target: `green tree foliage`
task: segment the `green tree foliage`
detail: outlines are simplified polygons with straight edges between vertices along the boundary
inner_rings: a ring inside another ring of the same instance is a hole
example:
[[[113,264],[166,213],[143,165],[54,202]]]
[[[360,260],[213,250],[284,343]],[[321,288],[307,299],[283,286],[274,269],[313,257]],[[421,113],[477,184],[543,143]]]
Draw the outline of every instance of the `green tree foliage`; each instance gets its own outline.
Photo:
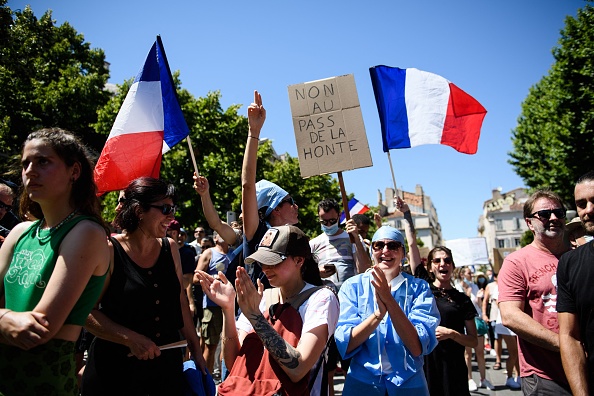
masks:
[[[322,199],[329,198],[333,198],[341,205],[342,200],[339,187],[338,182],[329,175],[323,175],[315,176],[305,179],[301,178],[298,159],[285,153],[282,160],[273,161],[272,165],[263,175],[265,179],[272,181],[276,183],[290,193],[299,207],[299,222],[298,226],[307,234],[311,237],[317,236],[321,231],[318,219],[318,204]]]
[[[594,73],[594,8],[587,4],[583,9],[579,10],[576,17],[567,17],[559,42],[559,46],[553,49],[555,61],[548,74],[531,89],[523,104],[517,127],[512,132],[513,150],[510,154],[510,164],[529,187],[534,188],[548,187],[557,192],[569,205],[573,206],[573,188],[577,178],[592,168],[594,161]]]
[[[60,127],[77,133],[93,150],[101,150],[105,139],[96,133],[91,125],[97,121],[96,109],[107,102],[110,94],[103,90],[109,76],[104,54],[101,49],[91,49],[90,44],[85,42],[83,36],[67,23],[56,26],[50,10],[38,19],[29,7],[14,11],[7,7],[5,1],[0,0],[0,152],[5,157],[0,163],[0,173],[7,173],[10,164],[6,158],[15,158],[19,154],[23,141],[30,132],[41,127]]]
[[[532,243],[534,239],[534,235],[532,231],[530,230],[526,230],[522,235],[520,239],[520,246],[523,247],[524,247]]]
[[[190,130],[190,136],[199,172],[209,180],[211,196],[221,218],[225,220],[227,211],[241,212],[241,170],[248,129],[247,117],[237,114],[240,106],[236,105],[223,109],[220,103],[221,92],[210,92],[204,97],[195,98],[186,90],[181,88],[179,72],[174,72],[173,76],[183,113]],[[319,234],[319,226],[317,222],[317,204],[322,198],[330,197],[340,200],[339,184],[328,175],[314,177],[304,180],[300,175],[298,160],[286,154],[281,159],[275,155],[271,141],[264,139],[260,144],[258,155],[257,180],[264,178],[280,185],[294,197],[300,207],[300,227],[311,236]],[[201,200],[192,187],[194,168],[187,142],[183,140],[163,156],[161,171],[161,177],[173,183],[177,189],[177,203],[179,207],[176,216],[184,226],[190,230],[199,224],[207,225],[201,209]],[[130,87],[132,79],[118,86],[118,92],[98,113],[98,120],[95,126],[98,133],[107,136]],[[109,220],[113,219],[116,204],[117,194],[111,193],[103,197],[104,217]]]

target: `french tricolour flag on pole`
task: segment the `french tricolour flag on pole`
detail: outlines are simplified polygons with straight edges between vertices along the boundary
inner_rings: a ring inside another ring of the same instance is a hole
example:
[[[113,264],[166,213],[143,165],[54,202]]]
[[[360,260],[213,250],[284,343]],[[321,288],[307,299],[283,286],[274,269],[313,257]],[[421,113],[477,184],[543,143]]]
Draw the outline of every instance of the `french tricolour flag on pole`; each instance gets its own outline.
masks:
[[[189,134],[189,129],[184,118],[177,98],[174,84],[160,37],[158,36],[149,53],[143,67],[136,77],[120,109],[105,145],[95,167],[95,181],[100,195],[106,192],[124,189],[134,179],[143,176],[159,177],[162,154],[166,152]]]
[[[363,204],[361,202],[354,198],[353,198],[349,201],[348,205],[349,211],[350,218],[351,217],[356,214],[362,214],[370,210],[370,208]],[[346,218],[345,213],[343,210],[340,216],[340,223],[344,223],[346,222]]]
[[[450,146],[461,153],[476,154],[481,126],[487,111],[478,101],[449,81],[438,75],[412,68],[404,69],[380,65],[370,68],[370,74],[380,117],[383,141],[383,149],[385,153],[391,149],[408,148],[426,144],[441,144]]]

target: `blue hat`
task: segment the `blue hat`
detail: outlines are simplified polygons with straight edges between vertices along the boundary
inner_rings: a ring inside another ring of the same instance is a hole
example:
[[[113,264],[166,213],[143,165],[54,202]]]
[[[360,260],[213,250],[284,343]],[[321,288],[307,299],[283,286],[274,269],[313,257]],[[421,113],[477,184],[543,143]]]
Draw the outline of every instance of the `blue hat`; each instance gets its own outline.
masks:
[[[382,239],[387,239],[396,241],[400,242],[403,246],[404,251],[404,255],[406,255],[406,249],[404,236],[402,234],[399,230],[393,227],[389,226],[382,226],[373,234],[372,242]]]
[[[256,193],[258,208],[259,210],[265,207],[267,207],[265,214],[265,217],[269,215],[286,196],[290,194],[274,183],[268,181],[263,179],[256,183]]]

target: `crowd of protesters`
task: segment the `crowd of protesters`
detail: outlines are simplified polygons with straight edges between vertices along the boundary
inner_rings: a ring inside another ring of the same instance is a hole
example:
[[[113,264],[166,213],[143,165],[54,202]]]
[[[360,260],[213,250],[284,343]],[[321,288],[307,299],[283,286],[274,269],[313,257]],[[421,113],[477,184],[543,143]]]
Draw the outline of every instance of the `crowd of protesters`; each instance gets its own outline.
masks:
[[[420,255],[410,209],[400,197],[394,197],[396,207],[404,215],[405,234],[374,217],[378,229],[369,236],[370,217],[358,216],[340,224],[340,205],[328,198],[318,204],[320,235],[311,240],[299,228],[299,206],[288,191],[267,180],[256,181],[257,148],[267,112],[257,91],[248,110],[249,129],[242,168],[242,222],[222,222],[211,199],[207,179],[194,174],[194,187],[208,225],[195,227],[193,242],[176,215],[175,185],[148,176],[133,180],[121,193],[111,229],[102,221],[89,153],[72,133],[55,128],[32,132],[23,146],[19,221],[12,209],[17,196],[15,184],[0,179],[0,215],[11,221],[0,241],[0,395],[33,394],[70,394],[182,395],[187,391],[184,362],[191,360],[203,375],[213,373],[221,395],[307,394],[334,395],[333,377],[337,367],[345,372],[344,395],[468,395],[479,388],[497,389],[485,376],[485,345],[496,356],[495,370],[502,369],[502,345],[508,349],[506,388],[519,389],[526,395],[587,395],[594,384],[594,325],[592,321],[594,268],[587,263],[594,259],[594,171],[581,176],[574,187],[579,219],[567,222],[565,205],[554,191],[536,190],[524,204],[524,217],[535,241],[506,257],[500,271],[482,274],[470,267],[457,267],[452,251],[443,245],[433,248],[425,259]],[[472,378],[472,359],[477,361],[480,377],[478,385]],[[84,352],[86,364],[82,364],[78,352]]]

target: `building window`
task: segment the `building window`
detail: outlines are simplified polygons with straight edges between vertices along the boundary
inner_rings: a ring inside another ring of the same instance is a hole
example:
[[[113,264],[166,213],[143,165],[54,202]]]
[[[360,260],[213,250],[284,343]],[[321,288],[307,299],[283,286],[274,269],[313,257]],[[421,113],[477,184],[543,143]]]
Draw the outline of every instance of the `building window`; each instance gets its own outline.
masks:
[[[518,218],[513,219],[515,220],[515,229],[517,230],[521,229],[521,220],[522,219]]]
[[[396,223],[396,227],[397,229],[401,229],[402,227],[402,225],[401,220],[397,220]]]
[[[515,238],[514,241],[514,246],[516,247],[520,246],[520,238]]]
[[[496,230],[499,231],[503,230],[503,223],[502,219],[497,219],[495,220],[496,224]]]
[[[505,240],[503,239],[499,239],[498,241],[497,239],[498,247],[499,248],[504,248],[505,246]]]

